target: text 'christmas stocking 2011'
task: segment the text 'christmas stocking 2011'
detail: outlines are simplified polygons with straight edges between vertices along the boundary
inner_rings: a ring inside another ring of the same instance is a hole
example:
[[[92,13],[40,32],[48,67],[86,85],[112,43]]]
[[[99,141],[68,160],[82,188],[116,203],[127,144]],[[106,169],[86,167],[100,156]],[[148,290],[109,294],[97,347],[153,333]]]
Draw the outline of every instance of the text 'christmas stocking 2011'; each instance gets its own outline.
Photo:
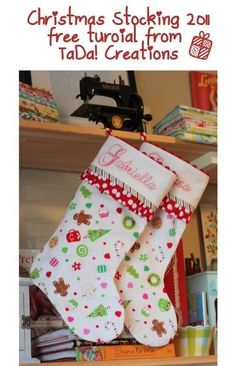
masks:
[[[90,166],[81,176],[82,182],[71,201],[61,222],[49,240],[36,258],[31,270],[31,277],[33,281],[49,298],[72,331],[82,338],[91,341],[108,341],[114,339],[122,332],[124,324],[124,311],[119,294],[113,281],[116,270],[121,261],[151,219],[156,208],[175,180],[175,175],[139,151],[119,139],[110,136],[105,143]]]
[[[116,284],[122,298],[125,309],[125,323],[128,328],[134,337],[141,343],[152,346],[165,346],[175,336],[177,328],[177,321],[174,308],[166,292],[163,281],[166,270],[175,251],[186,226],[206,187],[209,179],[204,173],[182,160],[167,152],[148,143],[143,143],[140,150],[160,163],[171,168],[177,175],[177,179],[155,213],[151,221],[124,259],[119,267],[115,276]]]

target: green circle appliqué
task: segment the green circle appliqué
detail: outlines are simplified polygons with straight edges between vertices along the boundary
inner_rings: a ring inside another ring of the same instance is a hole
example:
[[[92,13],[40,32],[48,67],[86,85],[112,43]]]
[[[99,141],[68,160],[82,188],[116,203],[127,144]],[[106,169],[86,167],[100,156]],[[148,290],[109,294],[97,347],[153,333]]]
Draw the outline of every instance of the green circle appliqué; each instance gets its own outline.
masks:
[[[88,250],[87,246],[86,246],[82,244],[83,245],[79,245],[76,250],[77,254],[81,257],[83,257],[87,256],[88,252]]]
[[[125,228],[130,230],[131,229],[135,226],[135,220],[132,218],[134,217],[132,217],[128,215],[129,216],[125,216],[122,222],[122,223]]]
[[[154,273],[153,273],[149,275],[148,278],[148,282],[151,286],[155,287],[159,285],[161,281],[160,276],[158,274]]]

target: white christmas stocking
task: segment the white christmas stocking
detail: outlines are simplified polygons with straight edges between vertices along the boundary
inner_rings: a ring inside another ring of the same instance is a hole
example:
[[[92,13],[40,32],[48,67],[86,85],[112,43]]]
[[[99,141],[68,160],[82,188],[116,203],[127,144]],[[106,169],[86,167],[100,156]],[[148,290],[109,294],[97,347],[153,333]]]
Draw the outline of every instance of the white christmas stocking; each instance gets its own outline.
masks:
[[[161,166],[144,154],[119,139],[110,136],[105,143],[90,166],[81,176],[83,181],[73,197],[63,218],[58,227],[36,258],[31,270],[32,281],[47,295],[72,331],[82,338],[91,341],[108,341],[117,337],[122,331],[124,324],[124,311],[119,294],[113,282],[114,276],[120,262],[144,229],[147,223],[152,217],[157,206],[172,185],[176,178],[175,174]]]
[[[175,335],[177,328],[177,322],[174,308],[166,292],[163,281],[165,272],[172,257],[176,249],[183,232],[191,217],[193,211],[196,207],[208,183],[208,176],[199,170],[184,161],[165,151],[148,143],[143,143],[140,150],[160,163],[171,168],[177,175],[177,179],[168,193],[164,198],[160,206],[154,214],[153,218],[120,265],[115,276],[116,284],[122,298],[125,309],[125,324],[133,335],[140,343],[156,347],[166,345]]]

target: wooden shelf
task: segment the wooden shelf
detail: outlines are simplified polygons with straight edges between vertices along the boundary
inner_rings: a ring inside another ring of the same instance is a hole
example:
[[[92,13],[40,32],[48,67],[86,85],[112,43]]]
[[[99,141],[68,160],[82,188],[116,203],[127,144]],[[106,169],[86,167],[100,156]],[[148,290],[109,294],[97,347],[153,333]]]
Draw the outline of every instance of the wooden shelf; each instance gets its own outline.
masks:
[[[65,124],[61,123],[53,124],[24,120],[20,120],[20,168],[28,168],[75,172],[79,173],[86,169],[96,155],[106,138],[105,130],[93,127],[82,127],[75,125]],[[187,161],[191,161],[211,151],[216,151],[216,146],[183,141],[173,137],[157,135],[148,135],[147,140],[173,153]],[[138,148],[141,143],[138,133],[113,130],[113,135],[125,140]],[[213,184],[216,180],[216,168],[212,168],[208,173]]]
[[[201,357],[175,357],[171,358],[149,359],[145,359],[147,360],[142,359],[128,360],[106,361],[99,361],[98,364],[94,361],[90,362],[78,362],[72,361],[62,362],[58,362],[42,363],[43,366],[58,366],[62,365],[67,366],[73,366],[77,365],[86,366],[96,366],[94,365],[103,366],[118,366],[122,364],[122,366],[181,366],[190,366],[194,365],[196,366],[201,365],[208,366],[212,365],[217,366],[217,360],[216,356],[203,356]],[[21,364],[21,366],[35,366],[35,364]]]

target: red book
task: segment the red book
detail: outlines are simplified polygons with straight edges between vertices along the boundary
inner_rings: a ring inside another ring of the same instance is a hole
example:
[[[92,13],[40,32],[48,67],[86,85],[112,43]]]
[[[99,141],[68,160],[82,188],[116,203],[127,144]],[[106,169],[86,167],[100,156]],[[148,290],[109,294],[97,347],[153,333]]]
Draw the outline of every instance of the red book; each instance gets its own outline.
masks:
[[[218,73],[214,72],[190,71],[190,83],[191,87],[192,107],[199,108],[204,110],[213,111],[217,112],[217,74]]]
[[[183,249],[183,243],[181,239],[175,253],[167,269],[164,280],[165,287],[169,297],[171,301],[175,308],[177,316],[179,326],[188,326],[188,316],[187,295],[186,280]]]

